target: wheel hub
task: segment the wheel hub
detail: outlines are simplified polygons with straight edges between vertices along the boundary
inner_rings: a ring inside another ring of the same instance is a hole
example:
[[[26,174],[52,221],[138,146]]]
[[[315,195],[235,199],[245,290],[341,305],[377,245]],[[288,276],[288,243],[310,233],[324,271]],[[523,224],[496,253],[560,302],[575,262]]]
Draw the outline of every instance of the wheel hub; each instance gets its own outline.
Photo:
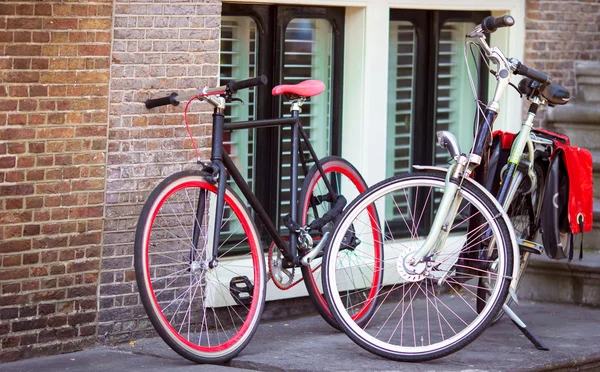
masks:
[[[190,272],[194,274],[197,274],[205,270],[208,266],[205,262],[204,262],[195,261],[190,264]]]
[[[430,274],[431,262],[428,262],[414,259],[414,253],[417,249],[417,247],[411,247],[401,254],[399,256],[397,260],[397,270],[400,276],[404,279],[410,282],[416,282],[425,279]]]

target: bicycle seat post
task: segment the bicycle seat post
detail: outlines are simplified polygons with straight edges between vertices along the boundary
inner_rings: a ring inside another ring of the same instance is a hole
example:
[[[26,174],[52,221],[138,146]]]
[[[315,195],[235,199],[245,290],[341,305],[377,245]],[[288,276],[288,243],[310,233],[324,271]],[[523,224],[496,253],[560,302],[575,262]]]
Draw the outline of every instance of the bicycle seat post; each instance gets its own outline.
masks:
[[[291,209],[290,213],[293,219],[296,219],[298,214],[297,210],[298,188],[298,167],[299,145],[299,131],[298,126],[300,125],[299,116],[303,99],[291,99],[291,116],[297,119],[293,125],[292,130],[292,149],[291,158],[292,162],[291,167],[291,183],[290,187],[291,195]],[[294,260],[294,264],[298,263],[297,243],[298,235],[297,231],[290,230],[290,251]]]

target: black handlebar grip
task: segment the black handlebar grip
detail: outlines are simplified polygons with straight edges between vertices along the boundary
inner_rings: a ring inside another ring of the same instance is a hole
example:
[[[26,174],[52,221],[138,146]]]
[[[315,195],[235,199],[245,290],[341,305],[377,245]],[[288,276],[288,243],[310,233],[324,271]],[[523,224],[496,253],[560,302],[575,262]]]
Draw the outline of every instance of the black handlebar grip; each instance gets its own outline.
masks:
[[[236,93],[238,90],[247,88],[260,85],[265,85],[269,82],[265,75],[261,75],[254,78],[244,80],[240,81],[233,81],[229,83],[229,88],[232,93]]]
[[[179,105],[179,100],[177,100],[178,93],[171,93],[169,96],[155,99],[149,99],[145,101],[145,106],[149,109],[156,107],[163,106],[171,104],[175,106]]]
[[[514,25],[515,21],[513,17],[509,15],[503,15],[505,16],[494,18],[496,17],[490,16],[486,17],[482,22],[481,25],[484,32],[493,33],[499,28],[504,27],[510,27]]]
[[[514,71],[515,74],[521,75],[532,79],[537,81],[542,84],[549,84],[552,80],[551,76],[528,67],[519,62]]]

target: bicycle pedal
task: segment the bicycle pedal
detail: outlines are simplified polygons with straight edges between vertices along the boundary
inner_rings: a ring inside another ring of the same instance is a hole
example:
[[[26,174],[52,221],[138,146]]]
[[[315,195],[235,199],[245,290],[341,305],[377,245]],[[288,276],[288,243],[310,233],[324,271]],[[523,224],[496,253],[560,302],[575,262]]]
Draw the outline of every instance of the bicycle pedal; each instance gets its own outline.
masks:
[[[254,286],[246,276],[239,276],[231,279],[230,284],[230,293],[234,300],[238,305],[250,306],[252,302],[252,295],[254,288]]]
[[[544,250],[544,249],[543,245],[538,243],[522,239],[517,239],[518,241],[519,247],[521,252],[527,252],[537,254],[542,254]]]

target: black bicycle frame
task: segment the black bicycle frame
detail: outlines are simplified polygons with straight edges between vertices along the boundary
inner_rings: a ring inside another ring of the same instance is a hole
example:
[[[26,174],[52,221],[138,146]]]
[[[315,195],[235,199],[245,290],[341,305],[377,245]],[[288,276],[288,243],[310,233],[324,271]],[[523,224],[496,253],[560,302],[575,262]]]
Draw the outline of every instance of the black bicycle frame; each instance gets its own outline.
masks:
[[[289,245],[285,242],[244,178],[223,147],[223,130],[249,129],[292,125],[292,152],[291,179],[291,215],[293,220],[297,219],[298,197],[297,193],[298,183],[298,157],[300,157],[304,171],[307,169],[306,161],[300,151],[300,137],[301,137],[318,169],[334,202],[337,196],[328,180],[306,133],[303,128],[298,115],[298,111],[292,111],[292,116],[288,118],[271,119],[239,122],[224,123],[224,114],[216,109],[213,115],[213,125],[211,159],[212,164],[207,165],[203,170],[213,173],[218,172],[218,188],[217,192],[216,221],[214,229],[213,250],[213,258],[210,263],[211,267],[215,267],[219,242],[219,238],[223,215],[225,190],[228,171],[237,186],[245,197],[270,236],[285,258],[289,263],[298,264],[299,260],[297,249],[297,231],[290,230]],[[198,203],[197,215],[204,207],[204,201],[201,197]],[[196,237],[199,226],[195,226],[194,237]],[[197,237],[194,241],[196,247]]]

